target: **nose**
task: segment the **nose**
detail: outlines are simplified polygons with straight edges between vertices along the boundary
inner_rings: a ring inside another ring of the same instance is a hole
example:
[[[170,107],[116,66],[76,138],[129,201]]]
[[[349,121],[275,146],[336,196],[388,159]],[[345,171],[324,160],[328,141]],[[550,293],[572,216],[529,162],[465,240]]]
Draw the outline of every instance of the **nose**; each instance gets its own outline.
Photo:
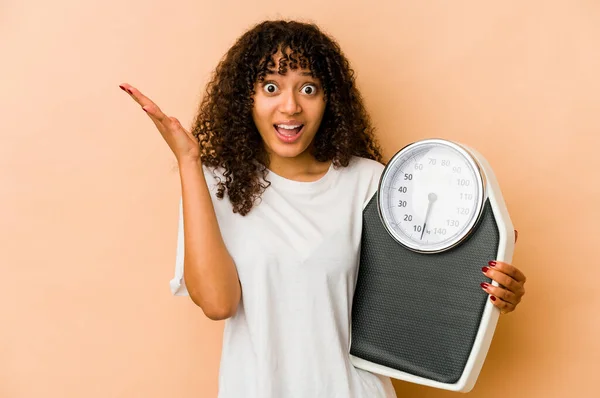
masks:
[[[280,96],[281,100],[280,109],[281,112],[286,114],[293,115],[300,113],[302,110],[301,106],[296,97],[296,93],[292,91],[289,91],[284,93]]]

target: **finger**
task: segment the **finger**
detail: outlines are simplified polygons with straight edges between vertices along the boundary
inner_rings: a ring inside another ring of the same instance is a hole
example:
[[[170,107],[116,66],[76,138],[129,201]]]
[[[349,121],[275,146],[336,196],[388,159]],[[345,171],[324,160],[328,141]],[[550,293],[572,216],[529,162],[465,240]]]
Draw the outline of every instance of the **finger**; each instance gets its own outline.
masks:
[[[145,108],[142,108],[146,113],[155,125],[161,134],[164,136],[167,130],[163,124],[153,115],[148,112]]]
[[[495,260],[493,260],[488,262],[488,264],[491,268],[499,271],[509,276],[518,282],[525,283],[527,277],[519,269],[511,264]]]
[[[490,296],[490,300],[493,304],[495,306],[499,308],[501,314],[506,314],[515,310],[515,305],[507,302],[495,296]]]
[[[164,127],[162,124],[154,114],[156,108],[159,108],[149,98],[144,95],[138,90],[132,86],[126,83],[124,83],[119,85],[120,88],[131,96],[137,103],[141,105],[143,110],[146,112],[160,132],[164,134]],[[151,108],[151,112],[147,111]]]
[[[185,134],[191,139],[197,142],[197,138],[195,137],[183,127],[178,119],[174,117],[170,117],[165,115],[162,119],[167,123],[166,127],[164,122],[162,122],[156,114],[153,109],[147,110],[143,108],[156,126],[165,140],[169,143],[173,137],[178,134]]]
[[[130,95],[139,105],[143,107],[152,105],[158,108],[158,106],[149,98],[143,94],[136,88],[126,83],[124,83],[118,86]]]
[[[143,104],[142,109],[150,116],[167,128],[172,129],[176,127],[170,117],[165,114],[157,105],[151,102],[150,104],[144,105]]]
[[[177,120],[173,118],[177,123],[173,123],[172,118],[168,117],[155,103],[137,89],[134,87],[126,83],[124,83],[118,86],[131,95],[133,99],[141,105],[143,110],[149,115],[155,124],[159,127],[158,123],[166,127],[171,128],[177,128],[177,125],[181,126]]]
[[[498,286],[495,286],[491,284],[483,282],[481,286],[484,291],[492,296],[499,298],[506,302],[511,304],[516,305],[521,301],[521,296],[514,293],[508,290]]]
[[[133,99],[141,105],[143,109],[150,118],[165,139],[169,140],[168,136],[170,131],[171,135],[176,132],[182,132],[195,141],[197,141],[197,138],[187,131],[176,118],[167,115],[151,100],[134,87],[126,83],[124,83],[118,86],[131,95]]]
[[[131,95],[132,93],[129,88],[129,85],[125,83],[121,84],[118,86],[124,91]]]
[[[508,275],[498,270],[486,267],[482,267],[482,271],[485,275],[505,288],[516,294],[520,293],[522,289],[522,285],[514,279]]]

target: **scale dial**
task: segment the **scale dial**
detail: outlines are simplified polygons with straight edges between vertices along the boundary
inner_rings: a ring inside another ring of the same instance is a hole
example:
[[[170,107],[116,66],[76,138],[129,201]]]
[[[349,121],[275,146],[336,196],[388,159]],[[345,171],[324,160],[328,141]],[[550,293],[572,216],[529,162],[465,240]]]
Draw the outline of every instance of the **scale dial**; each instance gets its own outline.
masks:
[[[378,208],[381,219],[389,234],[402,245],[414,251],[425,253],[435,253],[447,250],[457,245],[467,237],[480,218],[486,193],[484,179],[479,164],[466,148],[449,141],[438,139],[429,139],[410,144],[397,153],[388,163],[381,177],[378,192]]]

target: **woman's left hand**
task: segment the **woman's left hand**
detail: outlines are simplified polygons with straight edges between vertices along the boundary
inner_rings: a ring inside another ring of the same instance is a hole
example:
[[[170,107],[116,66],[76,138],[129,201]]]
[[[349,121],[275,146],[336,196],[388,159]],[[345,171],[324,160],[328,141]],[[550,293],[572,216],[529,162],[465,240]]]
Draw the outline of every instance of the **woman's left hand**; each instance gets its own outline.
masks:
[[[496,286],[484,282],[480,284],[484,291],[490,294],[490,299],[494,305],[500,308],[501,314],[505,314],[514,311],[516,307],[520,302],[525,292],[524,285],[526,281],[525,275],[513,265],[495,260],[491,260],[486,267],[481,268],[484,275],[497,282],[500,286]],[[518,233],[515,229],[515,244],[517,240]]]

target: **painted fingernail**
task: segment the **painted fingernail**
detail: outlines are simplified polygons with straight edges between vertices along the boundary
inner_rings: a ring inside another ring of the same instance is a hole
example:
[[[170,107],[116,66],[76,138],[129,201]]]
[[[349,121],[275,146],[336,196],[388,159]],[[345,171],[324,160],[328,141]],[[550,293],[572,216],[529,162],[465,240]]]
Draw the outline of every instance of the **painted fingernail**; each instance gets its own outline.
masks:
[[[118,86],[121,88],[121,89],[129,94],[132,94],[132,92],[127,88],[121,85]]]
[[[482,267],[482,269],[483,273],[487,273],[489,270],[489,268],[487,267]]]
[[[484,289],[487,289],[489,285],[488,283],[483,282],[481,284],[480,282],[480,286]]]
[[[490,296],[490,298],[492,301],[496,301],[496,297],[494,296]]]
[[[496,266],[496,261],[489,261],[488,264],[492,267]]]

